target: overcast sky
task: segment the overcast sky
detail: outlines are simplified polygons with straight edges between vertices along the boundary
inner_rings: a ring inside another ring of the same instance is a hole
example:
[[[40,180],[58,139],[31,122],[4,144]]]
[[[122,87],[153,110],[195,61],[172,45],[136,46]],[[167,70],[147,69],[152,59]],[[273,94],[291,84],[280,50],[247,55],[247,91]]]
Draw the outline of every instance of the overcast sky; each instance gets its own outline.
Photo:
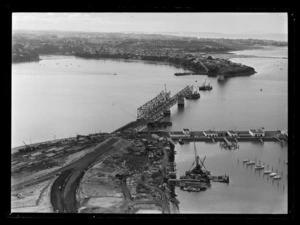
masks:
[[[249,34],[274,33],[287,34],[287,13],[13,13],[12,22],[12,26],[13,30],[19,29],[32,30],[53,30],[76,31],[107,32],[167,32],[214,32],[228,34],[233,34],[242,33]]]

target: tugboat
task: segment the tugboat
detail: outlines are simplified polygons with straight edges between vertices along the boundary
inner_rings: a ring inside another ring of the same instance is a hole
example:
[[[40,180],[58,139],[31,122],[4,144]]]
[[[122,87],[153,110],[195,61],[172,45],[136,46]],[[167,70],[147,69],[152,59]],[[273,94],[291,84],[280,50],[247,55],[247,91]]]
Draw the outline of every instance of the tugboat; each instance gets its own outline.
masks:
[[[209,90],[207,91],[212,90],[212,87],[209,82],[208,85],[205,85],[206,81],[205,79],[205,81],[202,85],[202,86],[199,87],[199,90],[205,91]]]
[[[200,94],[196,91],[193,91],[191,94],[186,96],[185,98],[188,99],[199,99],[200,98]]]

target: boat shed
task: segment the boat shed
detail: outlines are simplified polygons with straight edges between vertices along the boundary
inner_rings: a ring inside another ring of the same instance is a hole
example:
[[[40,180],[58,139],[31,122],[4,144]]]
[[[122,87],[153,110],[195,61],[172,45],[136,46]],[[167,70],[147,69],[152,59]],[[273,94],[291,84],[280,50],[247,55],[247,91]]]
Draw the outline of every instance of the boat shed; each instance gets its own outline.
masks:
[[[227,134],[231,137],[238,137],[238,135],[235,131],[231,130],[227,131]]]
[[[190,130],[186,128],[184,128],[183,131],[184,134],[189,135],[190,135]]]
[[[285,130],[281,130],[281,134],[287,136],[288,136],[288,129],[283,129]]]
[[[264,137],[265,135],[265,133],[263,129],[251,129],[250,131],[249,129],[249,134],[254,137]]]
[[[203,131],[204,136],[207,137],[216,137],[219,135],[214,131],[209,130],[207,131]]]

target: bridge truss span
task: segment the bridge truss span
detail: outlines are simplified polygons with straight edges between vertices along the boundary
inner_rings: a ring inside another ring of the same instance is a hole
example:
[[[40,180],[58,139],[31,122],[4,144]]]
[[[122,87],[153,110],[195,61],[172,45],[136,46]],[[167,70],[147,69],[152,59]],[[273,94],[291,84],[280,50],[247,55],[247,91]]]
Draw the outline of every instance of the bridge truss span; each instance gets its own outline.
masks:
[[[137,109],[137,119],[143,119],[147,121],[154,120],[158,118],[163,114],[164,110],[168,110],[169,109],[178,102],[178,101],[186,96],[191,94],[193,90],[193,86],[189,85],[183,89],[174,95],[174,96],[170,97],[171,93],[169,92],[163,91],[154,98],[143,105]]]
[[[146,118],[148,118],[151,113],[152,112],[157,108],[159,108],[167,102],[169,101],[171,93],[169,92],[165,92],[163,91],[154,98],[143,105],[137,109],[137,119]]]

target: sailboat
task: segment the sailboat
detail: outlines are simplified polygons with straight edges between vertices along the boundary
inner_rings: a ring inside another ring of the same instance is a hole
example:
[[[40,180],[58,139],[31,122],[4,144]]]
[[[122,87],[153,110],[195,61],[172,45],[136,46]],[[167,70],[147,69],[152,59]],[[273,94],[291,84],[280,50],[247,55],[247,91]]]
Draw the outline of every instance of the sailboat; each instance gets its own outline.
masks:
[[[277,176],[277,171],[275,172],[270,173],[270,175],[268,176],[273,177]]]
[[[251,161],[249,161],[245,164],[250,165],[256,164],[255,163],[255,162],[250,160]]]
[[[278,180],[282,178],[282,173],[284,172],[281,172],[281,175],[277,175],[273,177],[273,179]]]
[[[260,169],[264,169],[265,166],[260,164],[260,160],[259,159],[259,164],[257,165],[255,165],[255,169],[260,170]]]
[[[270,174],[274,171],[270,170],[269,171],[269,166],[268,164],[268,169],[264,171],[264,174]]]

